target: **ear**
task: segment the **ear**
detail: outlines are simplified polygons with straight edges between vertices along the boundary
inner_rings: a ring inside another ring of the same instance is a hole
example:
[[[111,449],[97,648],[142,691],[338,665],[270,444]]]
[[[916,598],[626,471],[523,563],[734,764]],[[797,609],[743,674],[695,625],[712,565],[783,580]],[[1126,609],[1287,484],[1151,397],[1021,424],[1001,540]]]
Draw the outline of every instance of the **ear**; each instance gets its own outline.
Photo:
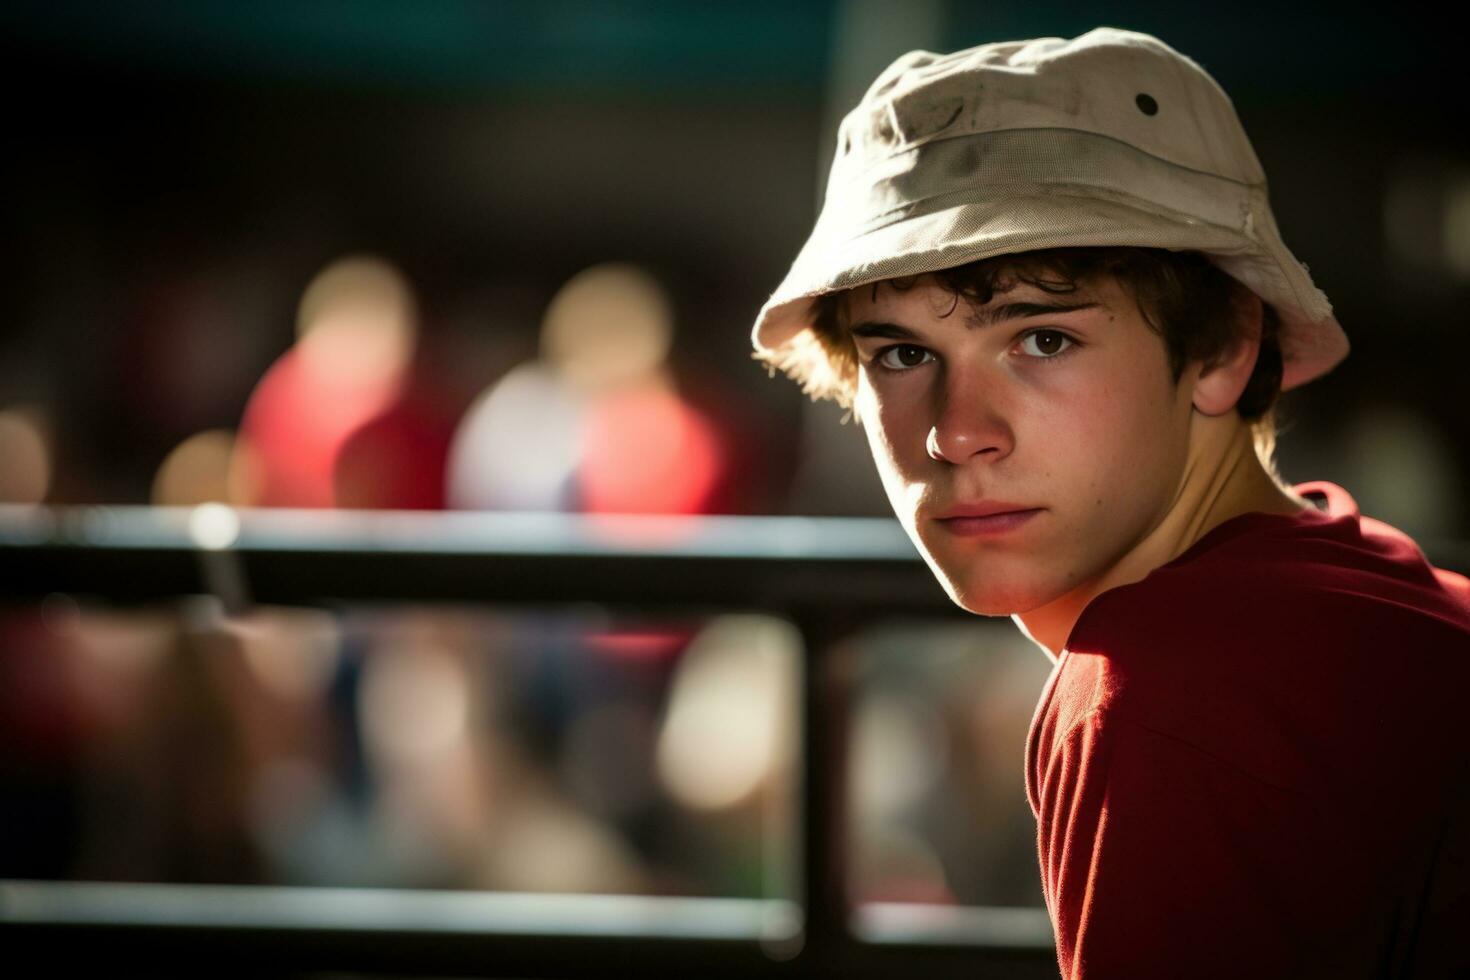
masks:
[[[1263,317],[1262,301],[1254,293],[1237,284],[1232,291],[1232,307],[1237,326],[1236,338],[1210,363],[1190,365],[1200,370],[1194,381],[1193,407],[1206,416],[1221,416],[1234,409],[1253,371],[1259,351]]]

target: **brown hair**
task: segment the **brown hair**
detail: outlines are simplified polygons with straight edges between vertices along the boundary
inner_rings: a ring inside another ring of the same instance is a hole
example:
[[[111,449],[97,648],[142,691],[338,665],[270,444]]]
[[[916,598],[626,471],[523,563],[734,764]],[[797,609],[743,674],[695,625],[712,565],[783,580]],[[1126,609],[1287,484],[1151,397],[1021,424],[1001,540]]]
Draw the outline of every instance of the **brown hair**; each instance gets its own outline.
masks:
[[[1139,247],[1093,247],[1043,250],[993,257],[929,274],[944,288],[973,306],[981,306],[1021,282],[1054,294],[1072,292],[1082,284],[1106,275],[1114,278],[1132,295],[1147,325],[1164,339],[1174,382],[1178,382],[1187,363],[1196,359],[1208,365],[1220,357],[1237,337],[1241,328],[1234,301],[1237,291],[1245,289],[1201,254]],[[857,381],[857,360],[854,346],[841,321],[845,291],[817,296],[811,307],[814,343],[758,356],[801,383],[814,398],[829,398],[851,408]],[[1258,454],[1268,469],[1274,471],[1275,407],[1281,388],[1283,365],[1277,313],[1269,304],[1263,304],[1262,336],[1255,366],[1235,409],[1251,425]],[[922,276],[887,280],[858,288],[912,289]]]

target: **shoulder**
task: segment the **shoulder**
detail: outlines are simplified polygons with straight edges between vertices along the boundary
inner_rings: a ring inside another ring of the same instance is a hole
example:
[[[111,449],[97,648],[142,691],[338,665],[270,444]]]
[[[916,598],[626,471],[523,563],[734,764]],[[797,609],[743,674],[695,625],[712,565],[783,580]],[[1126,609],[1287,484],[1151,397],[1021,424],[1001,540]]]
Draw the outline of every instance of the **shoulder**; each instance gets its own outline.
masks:
[[[1245,641],[1274,644],[1337,641],[1351,646],[1390,636],[1421,642],[1456,644],[1462,654],[1470,651],[1470,584],[1460,575],[1432,567],[1412,539],[1390,525],[1354,513],[1335,516],[1311,514],[1299,518],[1261,514],[1244,514],[1213,529],[1180,557],[1154,570],[1144,580],[1102,593],[1084,611],[1071,638],[1074,644],[1125,648],[1144,656],[1150,647],[1227,645],[1238,656]]]
[[[1055,703],[1077,718],[1092,713],[1137,724],[1231,761],[1273,785],[1301,787],[1324,775],[1315,745],[1338,745],[1346,757],[1363,759],[1395,753],[1455,714],[1452,703],[1470,683],[1470,606],[1423,557],[1410,539],[1384,524],[1348,518],[1295,520],[1247,514],[1203,537],[1197,546],[1140,581],[1099,595],[1080,616],[1055,682]]]

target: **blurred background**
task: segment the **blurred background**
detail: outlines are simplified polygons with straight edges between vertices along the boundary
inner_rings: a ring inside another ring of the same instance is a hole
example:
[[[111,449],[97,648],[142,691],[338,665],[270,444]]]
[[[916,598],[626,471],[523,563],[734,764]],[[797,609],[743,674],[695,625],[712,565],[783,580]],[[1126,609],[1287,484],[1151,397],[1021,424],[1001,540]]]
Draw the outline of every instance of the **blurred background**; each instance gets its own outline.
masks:
[[[1462,118],[1468,87],[1451,76],[1448,47],[1426,23],[1412,36],[1345,5],[1284,11],[1260,2],[1189,11],[1161,3],[778,2],[739,3],[319,0],[302,4],[19,2],[0,11],[0,45],[11,98],[0,183],[5,215],[0,246],[0,493],[13,502],[187,503],[220,493],[263,504],[421,507],[542,506],[736,513],[885,514],[870,466],[831,464],[863,457],[860,433],[749,362],[748,327],[813,223],[837,120],[896,53],[1028,36],[1075,36],[1099,22],[1152,32],[1198,60],[1230,91],[1266,167],[1282,232],[1333,301],[1355,351],[1334,374],[1285,399],[1281,461],[1287,478],[1341,481],[1368,511],[1421,536],[1463,536],[1470,423],[1456,378],[1470,343],[1462,312],[1470,278],[1470,164]],[[643,486],[618,469],[630,433],[682,461],[668,472],[645,466]],[[528,416],[550,425],[532,447],[515,442]]]
[[[1282,234],[1333,302],[1355,350],[1333,374],[1284,398],[1279,457],[1287,479],[1337,481],[1370,513],[1428,542],[1469,537],[1470,424],[1460,372],[1470,360],[1470,138],[1463,124],[1469,90],[1433,22],[1333,6],[841,0],[717,3],[508,0],[115,3],[13,0],[0,8],[0,63],[9,96],[0,189],[0,503],[200,505],[697,514],[888,515],[859,430],[750,361],[748,328],[815,220],[836,122],[898,53],[1116,26],[1151,32],[1203,64],[1231,94],[1266,169]],[[768,896],[790,894],[795,677],[803,652],[788,623],[747,614],[622,625],[586,608],[537,613],[481,607],[273,609],[202,623],[188,604],[138,611],[62,595],[0,607],[0,736],[5,739],[0,877]],[[1049,665],[1005,623],[886,623],[854,639],[851,883],[857,899],[1033,907],[1041,902],[1020,767],[1026,724]]]

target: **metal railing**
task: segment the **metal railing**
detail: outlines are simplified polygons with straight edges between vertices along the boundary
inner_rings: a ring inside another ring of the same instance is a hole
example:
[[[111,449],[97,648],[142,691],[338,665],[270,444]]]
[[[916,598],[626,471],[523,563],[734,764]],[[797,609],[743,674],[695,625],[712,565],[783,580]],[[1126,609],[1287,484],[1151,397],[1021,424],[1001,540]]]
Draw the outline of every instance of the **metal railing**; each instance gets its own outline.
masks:
[[[161,962],[227,963],[241,969],[535,977],[605,976],[609,971],[655,976],[885,977],[913,969],[935,978],[1056,976],[1049,927],[1042,910],[868,904],[849,907],[844,814],[849,685],[829,654],[846,636],[884,616],[964,617],[938,587],[895,521],[836,518],[598,518],[558,515],[125,508],[48,509],[0,507],[0,599],[40,599],[57,592],[101,597],[111,603],[145,603],[204,593],[231,610],[257,603],[328,606],[353,601],[472,601],[515,607],[588,602],[662,612],[767,611],[795,623],[803,638],[801,884],[798,901],[235,886],[139,885],[41,881],[0,881],[0,921],[12,949],[37,944],[50,959],[145,954],[152,970]],[[1465,547],[1431,548],[1436,564],[1465,567]]]

